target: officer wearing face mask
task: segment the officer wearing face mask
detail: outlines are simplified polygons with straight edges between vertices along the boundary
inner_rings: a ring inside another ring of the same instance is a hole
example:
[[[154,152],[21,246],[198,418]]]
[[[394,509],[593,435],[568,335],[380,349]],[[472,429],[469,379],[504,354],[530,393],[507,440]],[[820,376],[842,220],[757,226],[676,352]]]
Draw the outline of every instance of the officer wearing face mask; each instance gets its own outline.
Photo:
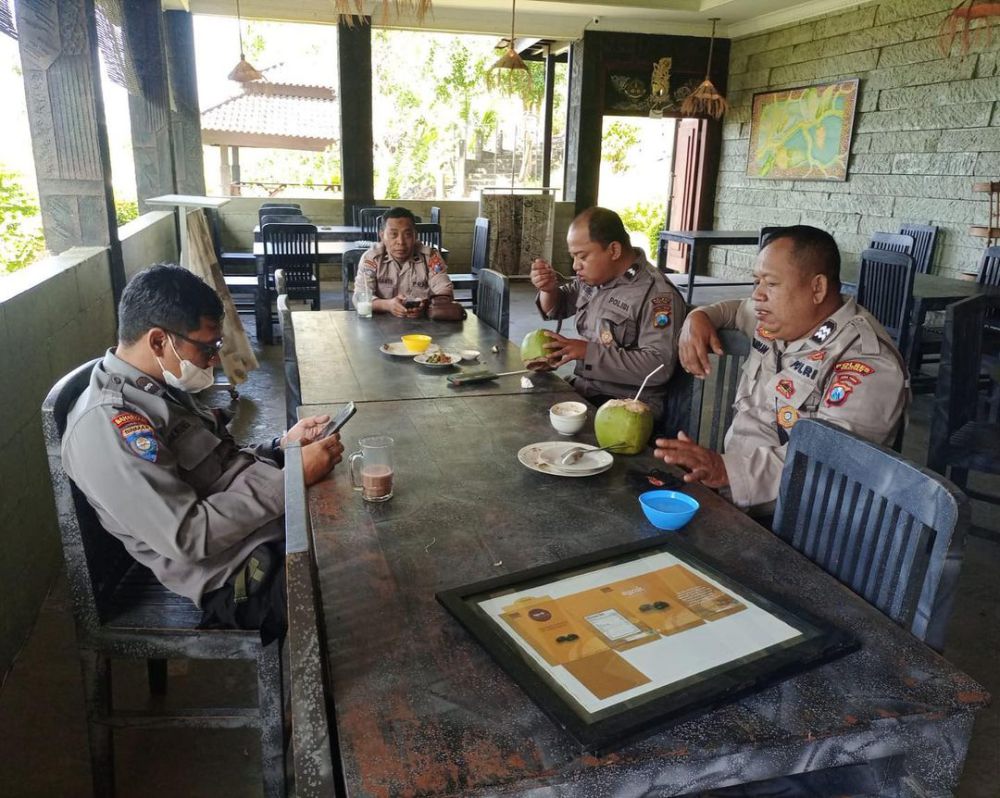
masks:
[[[337,435],[319,438],[328,416],[308,417],[274,440],[254,447],[239,447],[227,430],[224,412],[206,408],[192,395],[212,385],[221,347],[223,307],[216,293],[195,275],[177,266],[158,265],[141,272],[127,285],[120,301],[118,343],[95,367],[89,385],[69,413],[62,448],[64,468],[95,509],[104,528],[121,540],[133,558],[150,568],[163,585],[195,602],[204,612],[203,624],[210,627],[260,628],[265,640],[283,634],[286,608],[283,559],[284,511],[283,445],[300,440],[306,484],[317,482],[341,459],[343,449]]]

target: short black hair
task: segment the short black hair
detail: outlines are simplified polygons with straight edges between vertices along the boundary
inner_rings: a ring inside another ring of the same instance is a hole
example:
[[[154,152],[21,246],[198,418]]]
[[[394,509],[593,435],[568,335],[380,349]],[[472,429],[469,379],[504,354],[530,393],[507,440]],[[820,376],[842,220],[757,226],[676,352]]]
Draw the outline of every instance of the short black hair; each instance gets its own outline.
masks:
[[[395,206],[383,214],[382,218],[384,223],[393,218],[408,218],[415,227],[416,225],[416,218],[412,211],[402,206]]]
[[[140,272],[125,286],[119,305],[118,339],[120,343],[127,345],[135,343],[152,327],[167,328],[183,335],[200,329],[204,316],[219,323],[224,315],[223,304],[214,290],[204,281],[188,270],[171,264],[156,264]]]
[[[613,242],[619,242],[626,253],[632,250],[630,238],[619,215],[610,209],[594,206],[583,211],[573,220],[573,224],[586,222],[590,240],[599,243],[605,250]]]
[[[813,273],[826,275],[832,289],[839,292],[841,285],[840,276],[841,258],[838,246],[832,235],[824,230],[805,224],[771,228],[764,236],[762,250],[777,240],[788,238],[794,243],[792,251],[798,266],[809,270]]]

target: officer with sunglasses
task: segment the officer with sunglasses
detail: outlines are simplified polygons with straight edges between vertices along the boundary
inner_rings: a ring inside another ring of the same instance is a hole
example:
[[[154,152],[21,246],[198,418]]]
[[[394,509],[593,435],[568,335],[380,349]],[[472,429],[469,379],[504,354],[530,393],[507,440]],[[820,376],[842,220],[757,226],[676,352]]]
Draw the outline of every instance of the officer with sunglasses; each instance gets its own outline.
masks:
[[[95,509],[105,530],[119,538],[134,558],[151,569],[163,585],[195,602],[203,610],[205,627],[260,628],[265,641],[284,633],[286,607],[283,560],[284,514],[283,446],[290,441],[301,441],[306,484],[318,482],[341,460],[343,448],[337,435],[320,438],[328,416],[305,418],[281,436],[257,446],[240,447],[228,432],[226,413],[203,406],[193,395],[214,383],[213,367],[219,363],[223,307],[216,293],[195,275],[177,266],[159,265],[141,272],[125,287],[119,307],[118,343],[95,367],[89,384],[69,414],[62,449],[64,468]]]

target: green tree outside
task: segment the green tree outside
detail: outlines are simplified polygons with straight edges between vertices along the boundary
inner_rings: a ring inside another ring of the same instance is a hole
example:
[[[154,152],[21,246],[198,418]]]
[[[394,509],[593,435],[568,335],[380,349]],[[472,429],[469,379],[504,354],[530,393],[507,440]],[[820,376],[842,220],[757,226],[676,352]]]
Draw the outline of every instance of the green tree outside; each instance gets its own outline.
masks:
[[[17,174],[8,170],[0,163],[0,273],[10,273],[23,268],[36,260],[45,250],[44,238],[38,218],[40,210],[36,200],[24,189]]]

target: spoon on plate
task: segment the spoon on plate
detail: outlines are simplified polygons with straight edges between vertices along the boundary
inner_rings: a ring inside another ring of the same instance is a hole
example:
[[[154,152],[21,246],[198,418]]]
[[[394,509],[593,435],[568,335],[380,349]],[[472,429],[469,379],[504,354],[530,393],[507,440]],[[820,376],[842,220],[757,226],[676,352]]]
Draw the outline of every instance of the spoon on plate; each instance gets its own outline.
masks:
[[[623,444],[615,444],[613,445],[595,448],[586,448],[579,446],[574,447],[565,452],[560,459],[560,463],[564,465],[572,465],[576,463],[585,455],[595,452],[606,451],[613,452],[614,450],[622,448]]]

